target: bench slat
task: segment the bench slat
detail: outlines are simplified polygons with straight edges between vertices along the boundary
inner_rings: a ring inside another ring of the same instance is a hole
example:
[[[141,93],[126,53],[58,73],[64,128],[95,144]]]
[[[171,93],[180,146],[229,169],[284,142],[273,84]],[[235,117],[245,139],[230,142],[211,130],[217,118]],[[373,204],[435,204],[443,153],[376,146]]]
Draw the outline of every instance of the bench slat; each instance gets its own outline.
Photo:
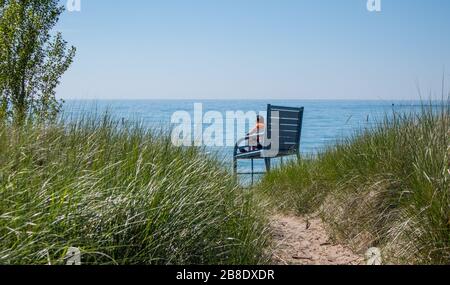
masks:
[[[297,119],[299,118],[299,112],[292,112],[278,111],[278,115],[277,117],[277,113],[273,113],[274,110],[272,110],[272,117],[288,118]]]
[[[284,133],[280,133],[279,135],[279,139],[282,140],[287,140],[296,141],[297,139],[297,134],[295,133],[290,133],[288,134]]]
[[[300,127],[298,124],[287,123],[283,123],[278,126],[280,132],[283,131],[293,131],[298,132]],[[274,129],[275,125],[276,124],[271,124],[270,126],[271,130]]]

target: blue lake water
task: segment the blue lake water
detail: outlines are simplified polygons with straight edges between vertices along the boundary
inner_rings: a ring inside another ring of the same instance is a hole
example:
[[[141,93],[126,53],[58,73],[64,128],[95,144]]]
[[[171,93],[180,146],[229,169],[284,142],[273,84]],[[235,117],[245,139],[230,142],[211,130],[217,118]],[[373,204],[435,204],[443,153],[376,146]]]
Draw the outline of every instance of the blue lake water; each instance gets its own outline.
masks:
[[[260,112],[267,110],[267,104],[298,107],[305,107],[304,120],[301,142],[301,153],[306,154],[312,154],[316,153],[328,145],[333,144],[338,140],[348,136],[358,130],[371,126],[377,122],[386,114],[392,114],[393,111],[398,112],[408,111],[419,107],[420,103],[411,101],[339,101],[291,100],[253,101],[249,100],[237,101],[209,100],[182,100],[178,101],[166,100],[139,100],[105,101],[67,101],[64,106],[64,114],[69,115],[92,112],[99,114],[108,111],[114,118],[141,122],[150,128],[169,128],[177,125],[171,125],[171,118],[175,111],[185,111],[193,115],[194,109],[194,103],[202,103],[204,113],[211,111],[221,112],[226,119],[225,112],[248,111]],[[207,148],[210,152],[216,154],[225,162],[230,162],[231,168],[232,146]],[[243,163],[243,169],[249,168],[249,163]],[[255,166],[262,169],[262,162]],[[250,127],[255,122],[250,122],[246,128]],[[227,134],[223,134],[225,140]]]

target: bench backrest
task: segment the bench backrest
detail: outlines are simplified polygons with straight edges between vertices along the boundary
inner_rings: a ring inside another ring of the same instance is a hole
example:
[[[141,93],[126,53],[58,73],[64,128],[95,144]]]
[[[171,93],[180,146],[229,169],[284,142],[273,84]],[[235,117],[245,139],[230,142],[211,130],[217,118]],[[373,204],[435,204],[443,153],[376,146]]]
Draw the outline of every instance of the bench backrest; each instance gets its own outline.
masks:
[[[304,107],[299,108],[268,105],[267,114],[267,132],[268,138],[272,139],[273,128],[274,128],[277,121],[279,122],[279,155],[295,154],[299,154],[300,150],[300,142],[302,129],[303,119]]]

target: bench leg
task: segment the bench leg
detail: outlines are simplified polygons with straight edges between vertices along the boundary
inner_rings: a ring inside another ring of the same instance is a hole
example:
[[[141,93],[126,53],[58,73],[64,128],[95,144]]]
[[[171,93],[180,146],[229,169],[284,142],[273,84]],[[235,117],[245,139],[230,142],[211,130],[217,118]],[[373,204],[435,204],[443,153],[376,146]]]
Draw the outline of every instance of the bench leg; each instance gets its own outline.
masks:
[[[237,176],[237,170],[238,164],[237,166],[237,161],[236,157],[233,157],[233,173],[236,178]]]
[[[266,172],[270,172],[271,170],[271,159],[269,158],[265,158],[265,160]]]
[[[252,158],[251,163],[251,184],[253,187],[254,183],[254,161]]]

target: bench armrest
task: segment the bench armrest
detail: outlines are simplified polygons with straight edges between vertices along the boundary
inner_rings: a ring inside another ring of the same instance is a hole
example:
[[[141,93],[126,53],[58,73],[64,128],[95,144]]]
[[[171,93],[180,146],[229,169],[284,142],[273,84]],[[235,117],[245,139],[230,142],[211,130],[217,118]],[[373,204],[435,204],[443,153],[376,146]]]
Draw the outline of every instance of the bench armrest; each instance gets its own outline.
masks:
[[[262,132],[261,133],[250,135],[247,136],[238,140],[235,145],[234,150],[234,155],[237,155],[238,149],[239,151],[240,144],[241,144],[246,141],[247,141],[251,138],[263,137],[265,134],[266,133]],[[244,145],[241,147],[249,147],[249,145]]]

